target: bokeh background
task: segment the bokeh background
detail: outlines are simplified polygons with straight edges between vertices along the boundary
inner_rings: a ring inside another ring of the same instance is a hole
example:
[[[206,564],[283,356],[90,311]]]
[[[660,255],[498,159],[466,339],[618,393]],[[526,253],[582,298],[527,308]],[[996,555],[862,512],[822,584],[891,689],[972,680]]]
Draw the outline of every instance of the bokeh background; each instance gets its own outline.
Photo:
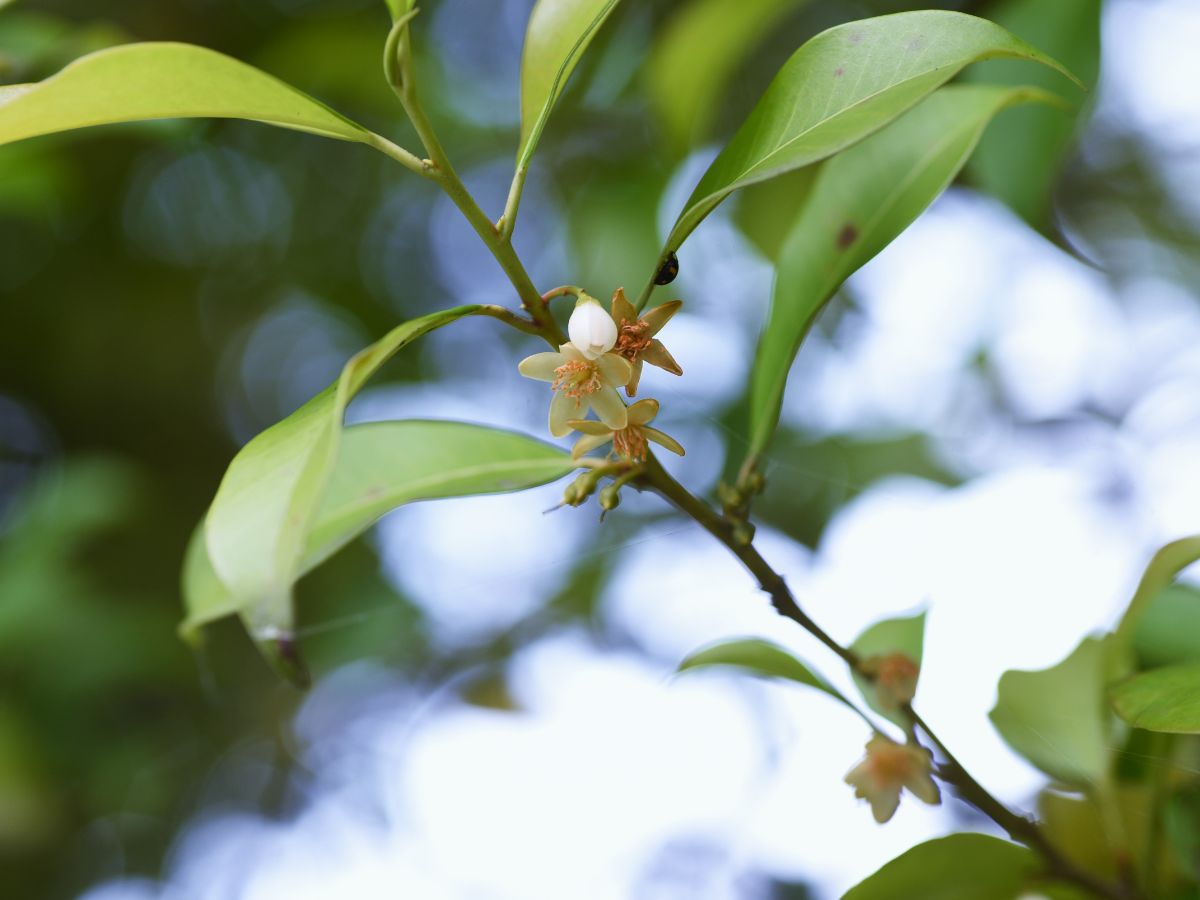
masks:
[[[236,448],[331,381],[346,358],[400,320],[460,302],[515,302],[500,272],[437,189],[363,148],[245,123],[184,121],[109,128],[0,148],[0,893],[6,897],[141,900],[309,898],[759,900],[833,897],[920,839],[986,824],[952,798],[936,810],[909,802],[881,829],[841,782],[868,737],[853,716],[797,689],[717,674],[670,678],[681,656],[708,640],[751,633],[787,644],[843,684],[837,661],[780,619],[721,547],[652,497],[631,497],[601,524],[594,506],[545,514],[561,488],[403,508],[300,585],[301,638],[318,684],[302,695],[273,676],[234,621],[220,624],[198,656],[176,639],[182,550]],[[1119,612],[1154,546],[1200,528],[1200,55],[1200,4],[1187,0],[926,3],[993,16],[1068,63],[1093,87],[1077,117],[1025,110],[1000,117],[963,181],[848,285],[801,352],[768,468],[769,493],[757,507],[761,547],[815,616],[843,641],[883,615],[929,609],[921,708],[956,753],[1001,798],[1029,807],[1043,778],[1007,751],[986,720],[1000,671],[1049,665]],[[537,156],[515,241],[540,289],[571,281],[600,296],[644,280],[664,231],[698,176],[779,66],[804,39],[840,21],[918,6],[892,1],[781,0],[729,5],[728,22],[688,38],[706,64],[682,79],[666,48],[700,0],[625,2],[582,64]],[[38,80],[88,50],[134,39],[194,41],[257,64],[409,146],[415,144],[380,74],[387,13],[377,0],[23,0],[0,11],[0,83]],[[728,202],[685,245],[673,295],[686,303],[663,337],[687,373],[681,380],[649,369],[643,392],[663,402],[662,425],[689,449],[671,469],[695,491],[710,491],[743,452],[741,400],[794,183]],[[488,211],[501,209],[516,146],[518,58],[530,0],[429,0],[414,29],[423,90],[447,148]],[[463,321],[414,345],[351,407],[351,420],[421,415],[478,421],[542,434],[547,394],[514,370],[535,343],[490,321]],[[1044,82],[1036,66],[986,64],[973,77]]]

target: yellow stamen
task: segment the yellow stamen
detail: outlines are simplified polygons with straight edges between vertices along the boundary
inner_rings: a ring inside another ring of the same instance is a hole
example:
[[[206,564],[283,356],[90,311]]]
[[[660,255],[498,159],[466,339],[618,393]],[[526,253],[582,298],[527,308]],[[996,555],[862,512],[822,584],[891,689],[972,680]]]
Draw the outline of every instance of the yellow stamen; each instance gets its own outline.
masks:
[[[579,399],[583,396],[597,392],[603,386],[597,364],[593,361],[581,360],[572,360],[555,369],[555,375],[551,388],[557,391],[561,390],[568,396],[574,399]]]
[[[625,429],[613,432],[613,447],[616,454],[635,462],[644,461],[647,451],[647,441],[641,428],[635,425],[629,425]]]

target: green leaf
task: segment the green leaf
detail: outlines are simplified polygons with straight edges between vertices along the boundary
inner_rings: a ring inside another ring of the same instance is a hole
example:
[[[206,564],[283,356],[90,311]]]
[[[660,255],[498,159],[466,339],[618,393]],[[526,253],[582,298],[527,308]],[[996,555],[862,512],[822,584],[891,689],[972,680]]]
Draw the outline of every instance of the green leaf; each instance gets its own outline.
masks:
[[[337,460],[345,407],[366,381],[398,350],[427,332],[477,311],[479,306],[462,306],[407,321],[348,361],[337,382],[288,417],[252,439],[232,460],[208,513],[205,527],[207,551],[216,575],[234,599],[250,633],[265,651],[290,647],[292,620],[291,588],[300,572],[311,522],[319,508]]]
[[[1151,602],[1139,619],[1133,637],[1133,649],[1140,668],[1145,669],[1196,661],[1200,663],[1200,588],[1176,583],[1166,588]]]
[[[1053,110],[1032,106],[1006,113],[1004,127],[992,130],[984,137],[967,170],[977,186],[1002,200],[1030,224],[1042,231],[1049,230],[1053,187],[1079,125],[1080,110],[1069,116]],[[1057,0],[1051,4],[1040,0],[1005,0],[988,8],[988,17],[1053,56],[1087,84],[1094,84],[1099,76],[1101,0]],[[972,69],[967,77],[984,83],[1013,85],[1027,84],[1050,89],[1056,76],[1051,72],[997,59]]]
[[[752,638],[745,638],[721,642],[701,649],[691,654],[680,663],[677,671],[681,673],[693,669],[719,666],[739,668],[757,676],[787,679],[822,691],[853,709],[856,708],[841,693],[788,651],[768,641]]]
[[[597,32],[615,8],[619,0],[538,0],[530,14],[521,62],[521,133],[517,167],[521,172],[526,169],[554,106],[563,91],[570,76]]]
[[[412,420],[363,424],[345,429],[336,468],[310,531],[301,569],[308,572],[369,527],[383,514],[403,504],[419,500],[513,492],[552,482],[576,468],[569,454],[556,446],[513,432],[458,422]]]
[[[1108,664],[1110,680],[1116,680],[1129,674],[1133,669],[1132,650],[1139,623],[1151,605],[1174,580],[1180,571],[1200,560],[1200,535],[1194,535],[1171,542],[1158,550],[1147,566],[1132,598],[1111,640]]]
[[[253,67],[206,48],[176,43],[139,43],[103,50],[81,58],[50,78],[34,84],[7,86],[0,91],[0,144],[63,131],[99,125],[166,118],[206,117],[247,119],[343,140],[370,143],[375,135],[298,90]]]
[[[705,173],[670,232],[661,258],[676,250],[706,215],[734,190],[822,160],[877,131],[938,88],[970,63],[999,56],[1039,61],[1072,77],[1056,62],[991,22],[961,13],[931,10],[896,14],[849,23],[821,33],[803,45],[782,68],[744,124]]]
[[[881,621],[870,626],[851,644],[851,648],[863,659],[897,653],[903,653],[920,667],[923,657],[923,644],[926,613],[922,612],[915,616],[896,618]],[[856,684],[867,703],[874,710],[902,727],[907,727],[909,720],[898,711],[885,709],[878,702],[872,683],[855,673],[854,678]]]
[[[694,0],[671,19],[651,48],[646,68],[648,94],[655,108],[656,119],[678,150],[685,149],[706,136],[717,111],[723,90],[740,63],[770,32],[779,21],[808,0],[741,0],[732,14],[728,0]]]
[[[997,703],[990,713],[992,724],[1012,749],[1051,777],[1076,787],[1090,787],[1106,782],[1109,772],[1109,718],[1104,688],[1105,641],[1087,637],[1065,660],[1050,668],[1034,671],[1008,671],[999,679]]]
[[[413,9],[416,0],[385,0],[387,7],[392,18],[393,22],[397,21]]]
[[[1151,670],[1114,685],[1111,692],[1113,707],[1122,720],[1135,727],[1157,732],[1192,734],[1200,734],[1200,663],[1191,663]]]
[[[381,515],[403,504],[419,500],[519,491],[555,480],[575,468],[569,454],[555,446],[512,432],[458,422],[413,420],[370,423],[344,429],[336,462],[320,505],[307,532],[304,552],[295,577],[308,573],[372,525]],[[194,641],[202,625],[239,611],[239,602],[224,586],[211,566],[200,527],[189,545],[184,572],[184,593],[187,616],[181,628],[184,637]]]
[[[1040,868],[1039,860],[1029,849],[997,838],[979,834],[961,833],[923,843],[905,852],[846,893],[842,900],[966,900],[1014,900]]]
[[[937,92],[886,128],[822,164],[808,198],[782,248],[770,314],[755,357],[750,398],[750,455],[761,455],[776,428],[789,371],[800,346],[819,315],[843,281],[895,239],[954,180],[992,118],[1007,106],[1050,96],[1031,90],[952,85]]]

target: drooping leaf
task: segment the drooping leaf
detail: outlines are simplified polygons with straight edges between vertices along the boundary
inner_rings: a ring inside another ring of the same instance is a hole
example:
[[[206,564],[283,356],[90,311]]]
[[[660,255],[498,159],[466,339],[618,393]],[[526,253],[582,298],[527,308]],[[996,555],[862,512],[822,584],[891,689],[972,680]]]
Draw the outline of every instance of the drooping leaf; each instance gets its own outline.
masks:
[[[576,467],[567,451],[515,432],[458,422],[409,420],[356,425],[345,430],[337,464],[307,539],[301,570],[309,571],[366,529],[383,514],[403,504],[421,500],[522,491],[558,479]]]
[[[1071,76],[1056,62],[993,23],[962,13],[931,10],[903,13],[856,21],[825,31],[803,45],[782,68],[744,124],[705,173],[672,228],[660,259],[665,259],[724,198],[737,189],[822,160],[877,131],[945,83],[970,63],[998,56],[1038,61]]]
[[[803,208],[781,250],[772,308],[753,363],[750,406],[750,455],[763,452],[777,424],[789,370],[801,344],[821,312],[843,281],[891,242],[954,180],[992,118],[1004,107],[1048,97],[1036,91],[976,86],[951,86],[936,92],[888,127],[822,164]]]
[[[988,131],[968,166],[968,174],[981,189],[999,198],[1030,224],[1046,233],[1049,229],[1053,188],[1074,135],[1079,127],[1081,109],[1070,115],[1042,107],[1030,106],[1006,112],[1004,126]],[[1099,75],[1101,0],[1058,0],[1049,4],[1039,0],[1004,0],[989,7],[986,16],[1060,61],[1086,84],[1094,85]],[[1055,76],[1048,71],[997,59],[971,69],[967,77],[982,83],[1053,87]]]
[[[1177,540],[1165,545],[1157,551],[1146,568],[1132,598],[1111,639],[1108,663],[1108,675],[1111,682],[1126,676],[1132,672],[1134,663],[1132,656],[1135,636],[1142,618],[1150,607],[1183,569],[1200,560],[1200,535],[1194,535]]]
[[[701,649],[689,655],[679,665],[678,672],[717,666],[737,668],[758,676],[790,680],[822,691],[853,709],[853,705],[835,688],[815,673],[804,663],[788,651],[768,641],[754,638],[745,638],[721,642]]]
[[[913,900],[917,898],[960,898],[974,900],[1015,900],[1040,868],[1039,860],[1029,849],[997,838],[980,834],[961,833],[919,844],[890,862],[846,893],[842,900]]]
[[[1189,663],[1156,669],[1134,676],[1113,686],[1111,693],[1113,708],[1124,721],[1135,727],[1157,732],[1189,734],[1200,734],[1200,663]]]
[[[570,76],[597,32],[614,10],[619,0],[538,0],[531,13],[527,28],[521,66],[521,135],[517,165],[518,171],[526,169],[550,115]]]
[[[166,118],[208,117],[246,119],[343,140],[370,143],[375,135],[300,91],[247,64],[206,48],[178,43],[139,43],[107,49],[82,57],[45,81],[0,89],[0,144],[42,135],[99,125]]]
[[[851,648],[863,659],[897,653],[903,654],[919,666],[922,662],[926,613],[922,612],[915,616],[895,618],[881,621],[870,626],[851,644]],[[874,686],[856,673],[853,678],[865,700],[872,709],[903,727],[908,724],[908,719],[898,710],[884,708],[878,701]]]
[[[346,427],[324,497],[307,531],[304,553],[296,571],[297,578],[316,567],[372,525],[381,515],[403,504],[419,500],[497,493],[522,490],[555,480],[575,468],[568,452],[514,432],[457,422],[408,420],[371,423]],[[201,625],[237,612],[240,605],[212,570],[200,528],[189,545],[184,572],[184,592],[187,617],[181,628],[186,638],[194,638]]]
[[[740,0],[734,14],[727,0],[693,0],[670,19],[650,51],[645,70],[649,96],[655,108],[656,119],[677,149],[684,150],[707,135],[727,83],[741,62],[780,20],[808,0]]]
[[[1033,671],[1009,670],[999,680],[997,702],[989,714],[993,725],[1012,749],[1051,777],[1076,787],[1090,787],[1107,782],[1109,771],[1108,731],[1109,719],[1104,687],[1104,641],[1087,637],[1065,660],[1050,668]]]
[[[289,649],[292,623],[291,588],[299,573],[312,519],[319,508],[337,458],[345,407],[366,381],[398,350],[427,332],[477,311],[479,306],[462,306],[407,321],[348,361],[337,382],[289,416],[251,440],[232,460],[208,513],[205,527],[207,552],[218,579],[231,594],[252,636],[261,643]]]

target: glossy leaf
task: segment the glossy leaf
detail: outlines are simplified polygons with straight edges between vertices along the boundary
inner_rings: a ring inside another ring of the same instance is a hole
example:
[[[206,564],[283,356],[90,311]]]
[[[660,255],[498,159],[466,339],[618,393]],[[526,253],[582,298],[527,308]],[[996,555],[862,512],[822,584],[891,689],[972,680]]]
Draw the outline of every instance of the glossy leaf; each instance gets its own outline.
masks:
[[[662,255],[677,249],[703,218],[734,190],[822,160],[877,131],[944,84],[970,63],[999,56],[1035,60],[1066,73],[1056,62],[992,22],[961,13],[932,10],[896,14],[848,23],[823,32],[802,46],[782,68],[744,124],[705,173],[672,228]]]
[[[1114,686],[1111,693],[1113,708],[1124,721],[1135,727],[1157,732],[1192,734],[1200,734],[1200,663],[1190,663],[1151,670],[1128,679]]]
[[[926,614],[922,612],[916,616],[896,618],[881,621],[870,626],[851,644],[851,648],[864,659],[896,653],[903,653],[920,667],[923,657],[924,630]],[[885,709],[878,702],[875,689],[869,681],[856,674],[854,680],[867,703],[872,709],[903,727],[907,726],[908,720],[899,711]]]
[[[1004,126],[988,131],[968,166],[968,174],[979,187],[1002,200],[1030,224],[1043,231],[1049,230],[1054,185],[1079,124],[1081,109],[1070,115],[1042,107],[1028,106],[1005,114]],[[988,7],[987,17],[1058,59],[1087,85],[1094,85],[1099,75],[1101,0],[1003,0]],[[1054,87],[1055,73],[998,59],[973,68],[966,76],[981,83]]]
[[[347,362],[338,381],[285,419],[253,438],[234,458],[223,479],[208,514],[205,530],[208,554],[216,575],[233,597],[253,637],[260,642],[277,642],[286,647],[292,627],[291,587],[298,576],[311,522],[320,506],[338,456],[344,409],[363,384],[398,350],[425,333],[476,311],[478,306],[463,306],[421,317],[403,324]]]
[[[782,19],[808,0],[740,0],[733,15],[728,0],[693,0],[672,17],[651,49],[646,68],[648,94],[655,108],[656,119],[678,150],[683,150],[706,136],[717,111],[725,87],[741,62]]]
[[[680,673],[694,669],[718,666],[737,668],[757,676],[790,680],[822,691],[854,709],[853,705],[834,687],[810,670],[808,666],[788,651],[768,641],[752,638],[746,638],[722,642],[698,650],[683,660],[677,669]]]
[[[913,900],[917,898],[969,898],[973,900],[1015,900],[1040,868],[1039,860],[1029,849],[991,836],[969,833],[961,833],[919,844],[893,860],[845,894],[842,900]]]
[[[997,703],[990,713],[991,722],[1012,749],[1051,777],[1078,787],[1089,787],[1105,782],[1109,772],[1108,725],[1109,718],[1104,688],[1104,641],[1088,637],[1063,662],[1042,671],[1006,671],[999,681]]]
[[[782,248],[770,314],[753,363],[750,408],[750,453],[757,456],[765,449],[777,424],[789,370],[800,346],[822,310],[845,279],[893,241],[954,180],[992,118],[1003,108],[1024,102],[1046,99],[1048,95],[1022,89],[952,86],[939,91],[886,128],[821,165],[806,202]]]
[[[332,473],[320,505],[307,532],[304,553],[297,570],[297,578],[316,567],[372,525],[381,515],[406,503],[422,500],[523,490],[555,480],[575,468],[567,451],[517,433],[470,424],[441,421],[391,421],[356,425],[345,429]],[[238,602],[213,571],[204,545],[202,528],[197,530],[188,549],[184,573],[184,595],[188,615],[182,627],[184,636],[193,640],[199,626],[239,611]]]
[[[300,91],[247,64],[206,48],[178,43],[139,43],[103,50],[78,59],[53,76],[39,83],[4,87],[0,92],[0,144],[42,135],[98,125],[167,118],[206,117],[246,119],[348,141],[371,142],[373,134]]]
[[[538,0],[531,13],[527,29],[521,64],[521,135],[517,167],[521,171],[527,167],[554,106],[563,91],[570,76],[597,32],[615,8],[619,0]]]

